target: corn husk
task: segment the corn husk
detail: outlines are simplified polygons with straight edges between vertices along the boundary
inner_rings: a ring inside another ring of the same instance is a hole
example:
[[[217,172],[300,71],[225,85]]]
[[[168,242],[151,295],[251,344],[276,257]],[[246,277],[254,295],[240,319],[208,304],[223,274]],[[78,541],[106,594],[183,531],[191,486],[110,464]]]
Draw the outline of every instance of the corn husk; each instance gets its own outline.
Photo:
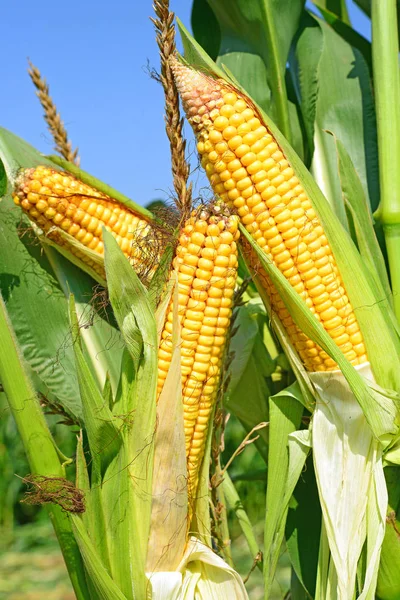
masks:
[[[373,435],[362,410],[342,373],[336,371],[328,373],[311,373],[310,377],[316,389],[317,399],[312,425],[313,457],[326,534],[332,559],[328,570],[325,575],[328,580],[322,587],[325,591],[319,595],[320,600],[324,599],[353,600],[357,567],[365,541],[367,541],[366,569],[362,590],[358,598],[363,600],[374,597],[381,545],[384,538],[387,505],[388,501],[382,462],[382,445]],[[356,368],[360,375],[372,382],[373,378],[369,362]]]
[[[214,553],[211,549],[193,536],[188,543],[183,557],[176,572],[160,572],[148,575],[153,594],[148,597],[154,600],[160,600],[168,598],[168,600],[247,600],[248,596],[244,585],[240,577],[235,570]]]

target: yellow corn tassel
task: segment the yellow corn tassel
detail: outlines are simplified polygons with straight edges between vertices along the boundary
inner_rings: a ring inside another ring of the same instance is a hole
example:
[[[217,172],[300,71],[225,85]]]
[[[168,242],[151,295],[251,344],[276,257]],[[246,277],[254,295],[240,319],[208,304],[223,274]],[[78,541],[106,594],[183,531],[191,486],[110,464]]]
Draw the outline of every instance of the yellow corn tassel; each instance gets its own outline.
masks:
[[[243,225],[303,299],[349,361],[356,365],[367,361],[366,351],[356,317],[348,298],[329,244],[317,215],[299,180],[250,99],[221,79],[211,77],[173,60],[172,68],[188,119],[196,134],[201,162],[215,191],[227,205],[235,208]],[[271,306],[286,327],[291,340],[309,371],[325,371],[337,369],[336,363],[318,346],[298,329],[265,273],[260,270],[258,274],[270,298]]]
[[[154,243],[156,235],[150,223],[110,197],[75,178],[71,174],[55,170],[45,165],[22,170],[17,179],[14,194],[14,202],[21,207],[31,220],[41,228],[46,235],[58,245],[66,247],[69,251],[103,277],[104,269],[101,264],[93,260],[83,252],[86,248],[102,256],[104,252],[102,233],[103,226],[112,233],[121,249],[128,258],[139,275],[148,276],[153,272],[159,258]],[[79,243],[79,247],[69,244],[63,232],[67,233]],[[81,244],[82,250],[78,249]]]
[[[178,313],[181,326],[181,365],[185,439],[188,474],[188,488],[189,500],[193,501],[198,483],[198,471],[203,457],[209,420],[218,387],[224,346],[230,322],[238,262],[236,242],[239,236],[237,216],[217,204],[209,207],[202,207],[193,213],[182,229],[173,263],[178,279],[179,304]],[[171,363],[172,348],[173,308],[171,301],[162,335],[158,355],[158,397],[161,392]]]

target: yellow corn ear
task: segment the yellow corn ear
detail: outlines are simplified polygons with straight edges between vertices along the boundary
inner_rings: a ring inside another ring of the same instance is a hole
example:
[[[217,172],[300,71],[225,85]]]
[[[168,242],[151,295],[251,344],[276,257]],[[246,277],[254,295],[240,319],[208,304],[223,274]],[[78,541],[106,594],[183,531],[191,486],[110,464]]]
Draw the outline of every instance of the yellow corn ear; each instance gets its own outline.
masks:
[[[348,360],[355,365],[367,362],[365,346],[353,309],[348,298],[333,254],[318,217],[305,191],[284,154],[251,101],[245,95],[222,80],[211,77],[173,60],[171,64],[187,117],[196,134],[201,162],[215,191],[226,204],[236,209],[243,225],[303,299]],[[265,273],[260,270],[259,275],[270,298],[272,309],[278,314],[307,369],[311,371],[326,371],[336,369],[337,365],[324,351],[298,329]]]
[[[103,256],[102,226],[111,232],[139,275],[148,275],[153,272],[159,258],[156,240],[157,235],[150,223],[110,197],[80,181],[68,173],[55,170],[45,165],[22,170],[17,178],[14,193],[14,201],[45,234],[57,244],[63,246],[102,276],[104,276],[104,267],[84,253],[85,248]],[[65,232],[77,240],[78,246],[69,244],[60,233]],[[78,249],[81,244],[82,250]]]
[[[209,421],[219,383],[224,345],[229,328],[238,266],[237,241],[239,236],[237,216],[218,205],[202,207],[195,211],[185,224],[181,232],[173,264],[178,280],[179,303],[178,314],[181,327],[181,364],[185,438],[188,473],[188,484],[189,500],[194,501],[200,465],[203,457]],[[158,354],[158,397],[162,390],[172,358],[173,305],[171,300],[161,338]]]

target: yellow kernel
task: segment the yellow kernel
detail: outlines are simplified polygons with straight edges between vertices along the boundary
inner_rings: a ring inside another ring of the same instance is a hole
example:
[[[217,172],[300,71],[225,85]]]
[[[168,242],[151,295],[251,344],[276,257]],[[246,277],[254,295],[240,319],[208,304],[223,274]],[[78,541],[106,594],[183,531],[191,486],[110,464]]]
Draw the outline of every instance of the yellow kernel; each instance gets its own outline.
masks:
[[[211,261],[213,261],[216,259],[217,255],[217,250],[213,247],[206,247],[202,249],[201,253],[201,257],[207,259]]]
[[[236,94],[232,92],[227,92],[229,93],[224,94],[223,99],[224,103],[227,104],[233,105],[235,104],[237,100],[237,96]]]
[[[241,159],[242,164],[247,167],[253,163],[257,160],[257,155],[253,152],[248,152],[242,156]]]
[[[229,148],[234,151],[242,144],[242,137],[238,135],[236,135],[236,136],[230,139],[228,143]]]
[[[228,118],[233,117],[231,116],[235,114],[235,111],[232,105],[228,104],[225,104],[225,105],[221,107],[220,112],[221,115]]]
[[[237,132],[236,128],[230,125],[228,127],[224,128],[223,132],[223,136],[226,141],[230,140],[236,136]]]
[[[213,143],[214,144],[216,144],[222,141],[223,137],[221,132],[216,130],[217,129],[212,129],[209,134],[209,141]]]
[[[251,147],[251,150],[257,154],[253,148],[252,146],[257,142],[257,138],[254,132],[250,132],[246,134],[245,134],[243,138],[242,139],[242,143],[243,143]]]
[[[250,148],[248,145],[244,144],[240,144],[236,149],[235,152],[235,156],[240,159],[243,156],[249,152]]]
[[[218,131],[223,131],[229,124],[229,122],[227,118],[223,116],[219,116],[215,119],[214,124],[214,128]]]
[[[247,105],[245,101],[242,99],[240,98],[235,102],[234,107],[235,111],[239,113],[243,112],[247,107]]]
[[[254,191],[254,187],[250,178],[248,177],[244,177],[237,182],[237,189],[242,192],[242,196],[245,198],[247,194],[248,197],[252,195]],[[247,193],[244,193],[244,190],[247,190]]]
[[[237,129],[238,135],[243,136],[251,132],[251,130],[252,130],[249,122],[243,122]]]

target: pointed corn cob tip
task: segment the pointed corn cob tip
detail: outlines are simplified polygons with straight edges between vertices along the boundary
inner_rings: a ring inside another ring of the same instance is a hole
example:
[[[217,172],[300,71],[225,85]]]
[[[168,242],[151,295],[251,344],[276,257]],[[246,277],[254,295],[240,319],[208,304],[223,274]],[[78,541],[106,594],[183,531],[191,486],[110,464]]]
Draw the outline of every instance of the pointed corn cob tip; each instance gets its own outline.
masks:
[[[41,228],[44,233],[57,244],[64,247],[82,261],[104,277],[104,267],[90,258],[89,250],[103,256],[104,248],[101,229],[105,227],[114,237],[123,252],[142,279],[147,279],[154,271],[161,255],[161,248],[164,242],[161,231],[154,228],[143,218],[103,193],[77,179],[71,174],[42,165],[32,168],[22,169],[16,178],[13,199],[15,204],[20,206],[32,221]],[[69,244],[63,232],[67,233],[79,242],[78,246]]]
[[[177,87],[181,95],[184,109],[197,137],[197,148],[204,168],[214,191],[227,204],[236,210],[242,223],[260,247],[298,293],[349,361],[356,365],[367,361],[366,350],[356,317],[347,295],[333,254],[318,217],[306,192],[286,157],[257,109],[249,98],[224,80],[211,77],[175,61],[171,63]],[[336,362],[297,327],[282,300],[255,256],[250,252],[252,267],[269,297],[272,309],[279,317],[307,369],[311,371],[326,371],[338,369]]]
[[[170,62],[176,85],[182,101],[188,120],[197,133],[208,128],[213,123],[210,119],[212,111],[222,106],[223,102],[222,96],[224,87],[224,82],[195,69],[185,66],[174,57],[171,57]]]
[[[237,273],[238,255],[236,243],[239,237],[238,218],[220,201],[208,206],[202,206],[194,211],[181,230],[173,264],[178,280],[178,316],[181,327],[181,365],[185,439],[188,470],[188,492],[191,503],[195,498],[200,467],[204,452],[209,421],[218,390],[224,348],[230,324]],[[163,388],[172,359],[173,304],[171,300],[160,342],[158,354],[158,398]]]

